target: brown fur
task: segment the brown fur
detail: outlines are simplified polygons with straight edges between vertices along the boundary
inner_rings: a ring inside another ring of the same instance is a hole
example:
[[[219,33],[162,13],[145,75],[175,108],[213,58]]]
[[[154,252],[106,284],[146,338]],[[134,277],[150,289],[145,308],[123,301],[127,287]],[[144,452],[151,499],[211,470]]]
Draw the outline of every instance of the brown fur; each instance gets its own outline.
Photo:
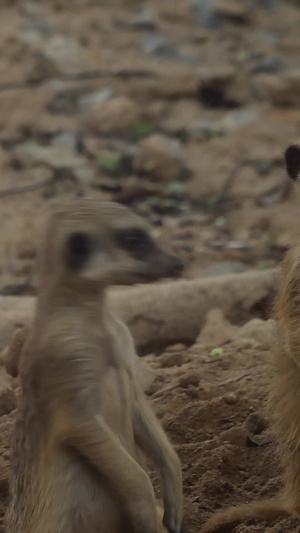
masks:
[[[281,493],[272,500],[259,501],[222,510],[214,514],[205,524],[200,533],[229,533],[239,524],[246,520],[271,520],[290,515],[300,518],[300,372],[300,246],[298,237],[295,245],[288,252],[282,264],[281,281],[275,304],[275,337],[272,376],[268,401],[269,414],[273,420],[273,428],[278,440],[279,454],[283,461],[284,473],[284,487]],[[286,164],[289,176],[294,179],[298,179],[300,175],[300,148],[294,145],[286,150]]]
[[[161,533],[164,529],[161,510],[157,507],[151,482],[139,459],[139,450],[143,451],[158,467],[161,476],[164,508],[163,521],[169,532],[180,533],[182,517],[182,485],[179,459],[147,402],[136,378],[135,369],[136,356],[131,336],[126,326],[113,316],[106,301],[106,286],[117,284],[128,284],[177,275],[183,267],[177,258],[165,252],[150,238],[143,221],[121,205],[82,199],[52,215],[40,253],[39,270],[39,291],[35,318],[24,346],[27,329],[17,333],[10,352],[13,363],[9,368],[20,376],[21,392],[12,452],[10,503],[6,518],[6,533]]]
[[[5,352],[1,356],[1,363],[5,368],[8,374],[9,374],[13,377],[17,377],[19,372],[19,368],[20,362],[22,355],[26,348],[26,343],[28,339],[30,328],[25,326],[17,329],[16,330],[10,344],[7,348]]]

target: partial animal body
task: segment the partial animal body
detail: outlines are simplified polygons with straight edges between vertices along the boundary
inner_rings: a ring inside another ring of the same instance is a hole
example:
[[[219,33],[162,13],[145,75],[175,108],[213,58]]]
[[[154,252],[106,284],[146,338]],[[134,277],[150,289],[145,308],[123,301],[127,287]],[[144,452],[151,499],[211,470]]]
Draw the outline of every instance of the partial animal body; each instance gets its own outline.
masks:
[[[216,513],[201,529],[201,533],[229,533],[239,524],[246,520],[271,520],[290,515],[300,518],[300,351],[300,245],[297,238],[296,245],[289,250],[282,265],[280,289],[275,304],[275,313],[276,325],[274,333],[276,340],[274,344],[273,369],[268,401],[270,415],[273,420],[273,429],[278,441],[279,454],[283,461],[284,473],[284,486],[282,492],[275,498],[271,500],[264,500],[230,508]],[[286,150],[285,157],[288,174],[293,180],[298,180],[300,176],[300,146],[292,145]]]
[[[34,321],[24,345],[26,331],[17,334],[11,353],[12,372],[20,376],[21,392],[12,451],[10,501],[6,519],[6,533],[147,533],[180,533],[182,521],[182,486],[180,462],[162,427],[148,404],[136,377],[136,356],[131,336],[126,326],[112,314],[106,300],[106,289],[109,285],[128,284],[177,275],[182,271],[181,260],[164,251],[152,240],[143,222],[124,207],[111,203],[84,200],[75,202],[53,215],[49,223],[39,261],[39,293]],[[164,511],[158,509],[152,485],[140,459],[141,450],[156,464],[161,476]]]

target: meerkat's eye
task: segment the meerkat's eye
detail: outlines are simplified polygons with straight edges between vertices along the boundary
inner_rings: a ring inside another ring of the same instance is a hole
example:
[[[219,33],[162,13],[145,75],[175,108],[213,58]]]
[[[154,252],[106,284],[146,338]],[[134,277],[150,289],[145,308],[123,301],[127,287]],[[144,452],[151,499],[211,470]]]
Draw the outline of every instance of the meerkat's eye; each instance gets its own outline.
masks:
[[[116,237],[118,244],[123,248],[132,254],[141,256],[146,253],[150,252],[153,247],[153,243],[149,235],[143,230],[139,228],[130,228],[132,229],[121,230],[117,232]]]
[[[89,236],[83,233],[73,233],[69,238],[67,244],[67,263],[70,269],[74,271],[79,270],[84,264],[87,259],[90,255],[92,250],[92,242]]]

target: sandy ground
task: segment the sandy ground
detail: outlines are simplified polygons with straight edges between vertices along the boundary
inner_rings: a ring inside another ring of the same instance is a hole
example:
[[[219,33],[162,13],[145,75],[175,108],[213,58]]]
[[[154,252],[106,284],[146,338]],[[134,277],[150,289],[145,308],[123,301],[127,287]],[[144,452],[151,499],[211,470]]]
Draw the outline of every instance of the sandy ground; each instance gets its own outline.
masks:
[[[196,26],[186,0],[152,0],[145,4],[141,2],[75,1],[52,0],[37,2],[1,2],[0,69],[0,293],[36,294],[35,255],[45,215],[58,203],[79,194],[123,202],[147,219],[155,236],[186,260],[185,278],[264,269],[277,265],[290,243],[290,229],[297,217],[297,206],[285,174],[282,155],[287,145],[298,138],[300,125],[299,8],[298,2],[273,1],[270,9],[259,8],[260,2],[217,2],[214,7],[219,28]],[[237,330],[228,341],[200,338],[193,347],[171,346],[166,353],[149,355],[145,358],[157,375],[147,393],[182,459],[187,532],[196,533],[212,511],[223,506],[275,494],[280,485],[280,473],[274,445],[263,410],[271,346],[269,337],[258,333],[268,325],[257,323],[249,338]],[[16,400],[4,370],[0,376],[0,462],[8,463],[9,439]],[[285,520],[269,525],[246,524],[236,529],[238,533],[299,531],[300,521]],[[0,482],[0,514],[4,512],[8,488]],[[211,349],[222,346],[222,356],[211,358]],[[217,329],[230,327],[220,319]]]

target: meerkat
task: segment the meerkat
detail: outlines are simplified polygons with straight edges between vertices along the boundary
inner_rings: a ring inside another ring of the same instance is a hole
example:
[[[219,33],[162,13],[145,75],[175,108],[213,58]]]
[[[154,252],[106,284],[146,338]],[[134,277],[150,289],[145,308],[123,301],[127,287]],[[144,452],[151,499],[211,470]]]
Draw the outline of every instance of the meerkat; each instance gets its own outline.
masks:
[[[284,478],[283,488],[277,497],[269,500],[255,501],[251,503],[233,507],[215,513],[204,525],[200,533],[229,533],[240,523],[247,520],[274,520],[278,518],[292,515],[300,518],[300,382],[300,246],[299,241],[288,251],[282,264],[280,285],[275,304],[275,334],[276,342],[272,359],[273,370],[268,400],[268,407],[272,418],[274,433],[278,441],[279,454],[283,459]],[[285,153],[286,166],[289,177],[296,181],[300,178],[300,144],[290,146]]]
[[[113,315],[107,303],[106,288],[112,285],[127,285],[178,276],[184,267],[181,260],[163,250],[151,237],[144,221],[122,205],[85,199],[75,201],[57,211],[50,219],[40,252],[38,265],[39,285],[35,316],[23,348],[26,327],[14,347],[20,346],[21,357],[15,356],[13,370],[19,374],[21,391],[12,448],[10,491],[10,501],[6,517],[6,533],[161,533],[165,531],[180,533],[182,529],[182,480],[180,460],[142,392],[135,374],[136,355],[132,338],[127,327]],[[157,505],[152,484],[139,458],[140,450],[158,467],[162,486],[163,512]]]

